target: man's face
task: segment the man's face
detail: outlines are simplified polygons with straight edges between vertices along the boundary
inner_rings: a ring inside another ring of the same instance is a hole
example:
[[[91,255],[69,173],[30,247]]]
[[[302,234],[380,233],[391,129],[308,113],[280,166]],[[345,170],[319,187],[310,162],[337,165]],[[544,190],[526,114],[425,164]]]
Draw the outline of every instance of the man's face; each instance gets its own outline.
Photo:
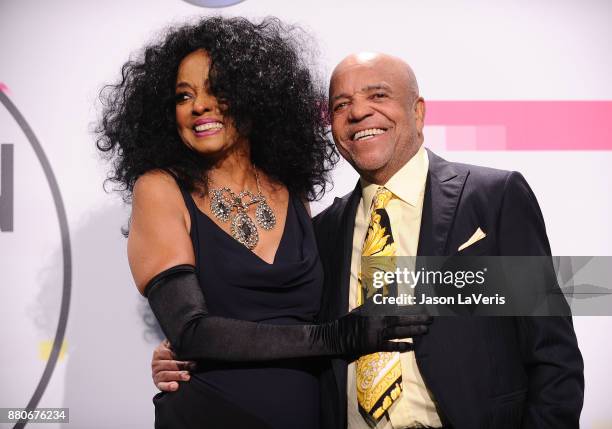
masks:
[[[332,124],[332,133],[339,151],[363,177],[372,182],[383,184],[413,156],[420,146],[424,112],[424,101],[412,90],[406,68],[400,64],[379,59],[342,63],[335,71],[330,84],[330,105]]]

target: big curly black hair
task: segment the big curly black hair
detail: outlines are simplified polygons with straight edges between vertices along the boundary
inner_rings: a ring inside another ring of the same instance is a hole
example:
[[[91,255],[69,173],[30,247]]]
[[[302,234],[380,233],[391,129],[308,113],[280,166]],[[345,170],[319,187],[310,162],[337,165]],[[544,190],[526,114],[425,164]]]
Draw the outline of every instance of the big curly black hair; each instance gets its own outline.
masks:
[[[250,137],[252,163],[286,186],[291,192],[311,201],[321,197],[329,181],[329,172],[338,159],[334,145],[326,136],[327,118],[325,93],[321,82],[313,73],[307,53],[312,52],[309,39],[300,28],[284,24],[276,18],[270,17],[256,23],[243,18],[215,17],[205,18],[194,24],[189,24],[167,30],[160,41],[147,46],[139,57],[124,63],[119,83],[104,87],[100,94],[103,110],[97,129],[97,146],[113,164],[108,180],[117,184],[126,201],[130,201],[135,181],[145,172],[158,169],[171,170],[189,191],[200,185],[205,186],[206,161],[182,142],[176,129],[175,108],[175,83],[179,65],[184,56],[203,48],[211,58],[209,81],[211,93],[226,106],[223,113],[233,119],[240,134]]]

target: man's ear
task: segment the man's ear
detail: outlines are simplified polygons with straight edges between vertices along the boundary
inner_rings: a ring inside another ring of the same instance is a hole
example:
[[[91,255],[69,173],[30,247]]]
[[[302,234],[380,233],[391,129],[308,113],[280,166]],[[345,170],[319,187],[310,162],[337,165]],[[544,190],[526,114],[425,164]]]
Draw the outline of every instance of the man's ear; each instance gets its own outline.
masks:
[[[423,97],[418,97],[415,102],[414,109],[416,128],[419,134],[422,134],[423,129],[424,125],[426,110],[425,102]]]

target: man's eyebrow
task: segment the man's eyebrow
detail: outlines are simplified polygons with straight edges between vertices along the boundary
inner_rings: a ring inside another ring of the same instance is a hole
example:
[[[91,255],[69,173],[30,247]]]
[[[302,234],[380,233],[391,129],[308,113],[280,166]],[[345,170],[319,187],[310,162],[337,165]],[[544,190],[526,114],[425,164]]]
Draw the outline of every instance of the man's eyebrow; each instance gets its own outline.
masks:
[[[387,91],[392,92],[392,90],[391,86],[386,83],[382,82],[380,83],[372,84],[362,87],[360,91],[363,92],[369,92],[375,90],[379,90],[383,89]],[[331,100],[332,103],[339,99],[344,98],[350,99],[352,97],[346,93],[342,93],[332,97]]]
[[[350,98],[350,96],[349,95],[345,93],[341,93],[341,94],[334,96],[331,101],[333,102],[341,98]]]
[[[368,85],[362,88],[361,91],[368,92],[366,91],[378,90],[383,89],[391,92],[392,91],[391,87],[387,84],[383,82],[381,83],[380,83]]]

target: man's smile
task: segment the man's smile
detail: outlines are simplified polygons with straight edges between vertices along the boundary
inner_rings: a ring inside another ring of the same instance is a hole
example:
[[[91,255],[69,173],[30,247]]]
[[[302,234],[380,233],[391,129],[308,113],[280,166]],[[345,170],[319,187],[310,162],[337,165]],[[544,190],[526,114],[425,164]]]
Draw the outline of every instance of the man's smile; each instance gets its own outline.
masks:
[[[384,128],[368,128],[356,132],[353,134],[351,140],[354,141],[358,141],[367,140],[373,138],[384,133],[388,130]]]

